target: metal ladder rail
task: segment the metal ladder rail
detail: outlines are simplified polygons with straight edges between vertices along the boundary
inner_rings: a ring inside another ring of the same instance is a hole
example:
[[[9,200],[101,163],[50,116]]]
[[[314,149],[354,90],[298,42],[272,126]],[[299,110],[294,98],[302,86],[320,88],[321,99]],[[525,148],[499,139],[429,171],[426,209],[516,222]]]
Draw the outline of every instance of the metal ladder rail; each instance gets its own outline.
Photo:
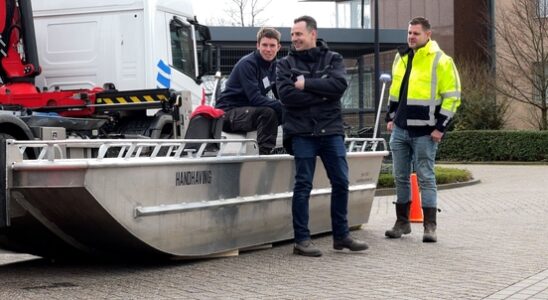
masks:
[[[347,145],[347,153],[358,152],[373,152],[377,151],[378,144],[382,144],[382,149],[387,149],[386,141],[382,138],[346,138],[345,141]]]
[[[65,147],[71,149],[98,149],[96,155],[88,158],[98,159],[113,158],[123,159],[167,157],[180,158],[184,157],[189,158],[199,158],[203,156],[208,145],[215,144],[221,144],[216,154],[217,157],[222,156],[227,144],[234,143],[239,143],[239,149],[233,156],[241,156],[245,154],[245,149],[248,144],[252,144],[256,146],[256,141],[252,139],[198,139],[176,140],[118,140],[59,140],[27,141],[7,140],[7,147],[15,147],[23,160],[23,154],[28,148],[39,149],[36,160],[42,160],[53,161],[57,159],[68,159],[63,154],[62,148]],[[116,157],[108,157],[108,152],[111,148],[119,151]],[[185,149],[186,144],[200,144],[197,150],[191,149]],[[161,154],[162,148],[168,150]]]

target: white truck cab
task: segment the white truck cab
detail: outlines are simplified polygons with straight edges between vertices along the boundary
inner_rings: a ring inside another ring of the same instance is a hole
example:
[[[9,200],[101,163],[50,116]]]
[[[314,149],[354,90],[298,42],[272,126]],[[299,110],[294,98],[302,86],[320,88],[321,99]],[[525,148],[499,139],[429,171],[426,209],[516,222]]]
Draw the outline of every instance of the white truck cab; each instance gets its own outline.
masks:
[[[191,0],[32,0],[33,12],[39,59],[42,69],[42,74],[36,78],[36,85],[40,88],[55,89],[69,89],[101,87],[105,83],[113,83],[118,90],[127,90],[161,88],[170,88],[176,91],[187,90],[191,92],[193,107],[199,104],[202,96],[200,78],[205,70],[210,47],[204,43],[209,40],[209,30],[195,21]]]

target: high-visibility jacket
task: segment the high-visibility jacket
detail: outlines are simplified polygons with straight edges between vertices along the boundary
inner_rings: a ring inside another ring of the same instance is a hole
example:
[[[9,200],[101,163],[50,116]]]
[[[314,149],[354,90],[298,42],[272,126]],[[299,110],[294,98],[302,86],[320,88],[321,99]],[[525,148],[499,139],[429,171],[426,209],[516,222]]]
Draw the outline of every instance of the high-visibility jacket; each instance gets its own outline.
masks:
[[[408,127],[431,127],[443,132],[454,115],[461,102],[461,86],[458,72],[452,59],[441,50],[436,42],[431,40],[426,45],[415,52],[412,62],[412,66],[409,78],[406,111]],[[389,97],[389,107],[386,120],[391,122],[395,117],[398,108],[400,89],[408,61],[408,54],[397,53],[392,68],[393,81],[390,88]]]

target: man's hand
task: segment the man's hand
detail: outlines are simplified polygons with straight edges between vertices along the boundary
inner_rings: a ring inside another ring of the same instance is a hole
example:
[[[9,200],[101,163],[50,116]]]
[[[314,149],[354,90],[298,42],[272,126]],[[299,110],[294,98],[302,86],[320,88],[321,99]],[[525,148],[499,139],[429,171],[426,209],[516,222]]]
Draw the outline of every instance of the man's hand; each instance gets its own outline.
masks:
[[[305,80],[303,76],[299,76],[295,82],[295,88],[299,90],[304,90],[304,88]]]
[[[394,125],[393,121],[389,121],[387,124],[387,130],[390,134],[392,132]]]
[[[443,138],[444,133],[439,131],[440,130],[435,129],[431,134],[432,140],[437,143],[441,142],[442,136]]]

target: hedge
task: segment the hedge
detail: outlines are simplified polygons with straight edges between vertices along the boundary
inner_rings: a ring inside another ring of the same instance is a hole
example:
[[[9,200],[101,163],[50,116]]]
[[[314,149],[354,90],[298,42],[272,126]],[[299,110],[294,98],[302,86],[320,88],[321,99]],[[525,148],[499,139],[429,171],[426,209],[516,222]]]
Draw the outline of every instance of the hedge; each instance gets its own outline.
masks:
[[[435,169],[436,180],[437,184],[446,184],[451,183],[466,182],[474,179],[470,171],[462,169],[436,166]],[[392,174],[392,170],[391,165],[383,165],[378,180],[377,188],[394,188],[395,186],[394,178]]]
[[[548,131],[506,131],[478,130],[476,131],[456,131],[448,132],[439,146],[437,156],[437,160],[442,161],[457,161],[461,162],[470,161],[508,161],[531,162],[548,162]]]

